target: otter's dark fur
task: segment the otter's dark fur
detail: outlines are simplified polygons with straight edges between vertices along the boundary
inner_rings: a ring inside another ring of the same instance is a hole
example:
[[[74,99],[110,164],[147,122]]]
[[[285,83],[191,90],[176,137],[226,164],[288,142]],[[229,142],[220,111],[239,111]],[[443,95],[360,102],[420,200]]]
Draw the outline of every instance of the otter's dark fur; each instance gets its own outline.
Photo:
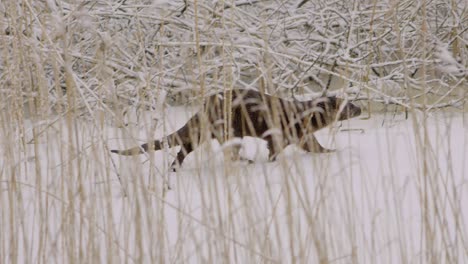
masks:
[[[309,101],[291,101],[250,90],[232,90],[232,100],[230,105],[231,117],[230,135],[234,137],[242,137],[247,136],[263,138],[267,141],[270,152],[270,158],[274,159],[279,152],[286,146],[293,143],[305,150],[311,152],[326,152],[330,151],[319,145],[313,133],[329,125],[335,121],[345,120],[360,115],[361,110],[358,106],[335,97],[322,97]],[[166,137],[169,147],[182,146],[173,165],[177,162],[181,164],[188,153],[192,152],[196,146],[206,139],[211,138],[217,139],[221,142],[225,142],[225,122],[224,114],[225,101],[221,93],[210,96],[205,99],[204,109],[192,117],[182,128]],[[159,150],[163,148],[163,139],[125,150],[111,150],[111,152],[123,155],[134,155],[144,153],[150,149]],[[202,130],[207,132],[202,134]]]

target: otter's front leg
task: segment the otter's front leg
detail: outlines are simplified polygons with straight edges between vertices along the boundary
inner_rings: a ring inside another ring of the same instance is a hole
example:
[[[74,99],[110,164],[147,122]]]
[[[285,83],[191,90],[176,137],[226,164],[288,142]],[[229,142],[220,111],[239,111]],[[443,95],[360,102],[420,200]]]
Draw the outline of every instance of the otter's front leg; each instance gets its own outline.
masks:
[[[273,138],[273,136],[268,136],[264,139],[267,141],[267,145],[269,150],[269,160],[271,161],[275,161],[278,155],[288,144],[288,143],[284,141],[287,139],[276,138],[278,139]]]
[[[250,164],[254,163],[254,160],[249,159],[244,157],[240,155],[240,151],[242,147],[242,143],[241,142],[235,143],[230,145],[226,147],[223,147],[223,151],[225,159],[225,163],[227,161],[235,162],[236,161],[246,161]]]
[[[333,152],[336,150],[332,149],[328,149],[324,147],[321,145],[313,134],[311,134],[304,136],[300,141],[299,146],[303,149],[308,152],[319,153],[326,153]]]
[[[185,158],[189,153],[193,151],[193,147],[191,143],[190,142],[188,143],[182,144],[181,147],[180,151],[177,153],[177,157],[176,158],[173,162],[170,167],[173,172],[177,171],[178,168],[180,168]]]

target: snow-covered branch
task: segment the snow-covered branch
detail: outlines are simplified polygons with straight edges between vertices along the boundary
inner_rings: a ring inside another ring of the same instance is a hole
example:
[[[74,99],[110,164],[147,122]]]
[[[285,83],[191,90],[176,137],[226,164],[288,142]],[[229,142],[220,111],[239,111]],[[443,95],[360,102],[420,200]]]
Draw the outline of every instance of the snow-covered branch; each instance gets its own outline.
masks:
[[[65,63],[70,63],[74,78],[81,79],[77,84],[83,97],[95,100],[97,94],[105,102],[122,101],[133,104],[150,105],[156,102],[161,90],[170,98],[185,90],[198,91],[202,86],[208,89],[223,89],[227,86],[256,88],[264,84],[269,92],[282,94],[292,88],[295,94],[340,91],[371,100],[388,101],[389,97],[399,98],[397,102],[409,102],[411,97],[425,90],[438,105],[458,101],[465,96],[468,60],[468,19],[466,15],[466,1],[430,1],[425,8],[427,15],[423,17],[419,1],[399,1],[396,6],[385,1],[359,2],[339,1],[199,1],[196,15],[193,1],[141,1],[35,2],[30,5],[19,5],[14,0],[0,4],[0,10],[7,15],[0,19],[0,28],[3,32],[0,50],[8,56],[0,62],[0,80],[3,90],[14,87],[52,104],[67,104],[67,100],[60,99],[68,90],[64,73]],[[422,38],[422,24],[427,25],[427,37]],[[67,53],[73,59],[68,62],[63,58]],[[355,94],[355,87],[360,87],[359,94]],[[195,41],[195,31],[199,36],[199,41]],[[199,22],[195,27],[195,15]],[[79,84],[86,84],[86,90]]]

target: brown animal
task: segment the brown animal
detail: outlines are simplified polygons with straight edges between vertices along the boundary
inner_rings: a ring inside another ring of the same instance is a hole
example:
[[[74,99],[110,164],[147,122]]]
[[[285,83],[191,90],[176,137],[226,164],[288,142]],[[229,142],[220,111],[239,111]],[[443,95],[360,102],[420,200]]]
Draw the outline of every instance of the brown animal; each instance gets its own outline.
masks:
[[[358,106],[335,97],[322,97],[309,101],[291,101],[250,90],[239,89],[232,91],[230,135],[236,137],[252,136],[267,140],[270,155],[270,159],[274,159],[281,150],[288,145],[294,143],[309,152],[330,152],[319,144],[313,133],[329,125],[335,121],[345,120],[360,115],[361,110]],[[188,153],[192,152],[196,146],[205,140],[211,138],[217,139],[221,142],[225,141],[225,101],[221,93],[206,97],[204,110],[195,115],[180,129],[166,137],[169,147],[182,146],[172,167],[178,162],[180,166]],[[111,152],[123,155],[134,155],[146,152],[150,149],[159,150],[163,148],[163,139],[125,150],[111,150]]]

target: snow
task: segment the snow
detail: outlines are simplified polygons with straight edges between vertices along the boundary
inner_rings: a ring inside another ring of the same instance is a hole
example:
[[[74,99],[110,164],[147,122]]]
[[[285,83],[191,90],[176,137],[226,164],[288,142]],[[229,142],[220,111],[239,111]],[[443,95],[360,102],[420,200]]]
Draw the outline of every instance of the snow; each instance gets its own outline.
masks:
[[[369,119],[353,119],[315,133],[324,146],[338,150],[325,154],[310,154],[289,146],[276,162],[266,162],[267,153],[264,142],[249,138],[243,140],[243,156],[257,159],[253,165],[242,161],[224,162],[221,146],[216,142],[207,143],[191,154],[179,172],[169,172],[168,168],[175,150],[161,151],[133,157],[123,157],[108,153],[109,149],[141,143],[134,140],[122,141],[131,134],[140,139],[154,137],[147,130],[139,127],[125,131],[98,122],[72,121],[61,120],[49,126],[41,125],[36,130],[43,131],[36,144],[26,144],[26,152],[14,151],[14,155],[8,155],[9,147],[1,149],[2,178],[1,189],[1,263],[17,262],[58,262],[76,260],[147,263],[266,262],[289,263],[293,262],[314,263],[324,260],[335,263],[380,263],[425,262],[430,259],[440,263],[466,263],[467,209],[463,206],[468,200],[467,175],[468,132],[465,128],[466,117],[460,113],[434,112],[425,121],[422,114],[411,115],[406,121],[403,115],[374,115]],[[180,107],[175,111],[168,111],[168,121],[177,121],[172,130],[183,124],[185,113]],[[167,177],[172,190],[164,188]],[[28,133],[32,133],[32,124],[27,122]],[[1,142],[11,147],[11,142]]]

